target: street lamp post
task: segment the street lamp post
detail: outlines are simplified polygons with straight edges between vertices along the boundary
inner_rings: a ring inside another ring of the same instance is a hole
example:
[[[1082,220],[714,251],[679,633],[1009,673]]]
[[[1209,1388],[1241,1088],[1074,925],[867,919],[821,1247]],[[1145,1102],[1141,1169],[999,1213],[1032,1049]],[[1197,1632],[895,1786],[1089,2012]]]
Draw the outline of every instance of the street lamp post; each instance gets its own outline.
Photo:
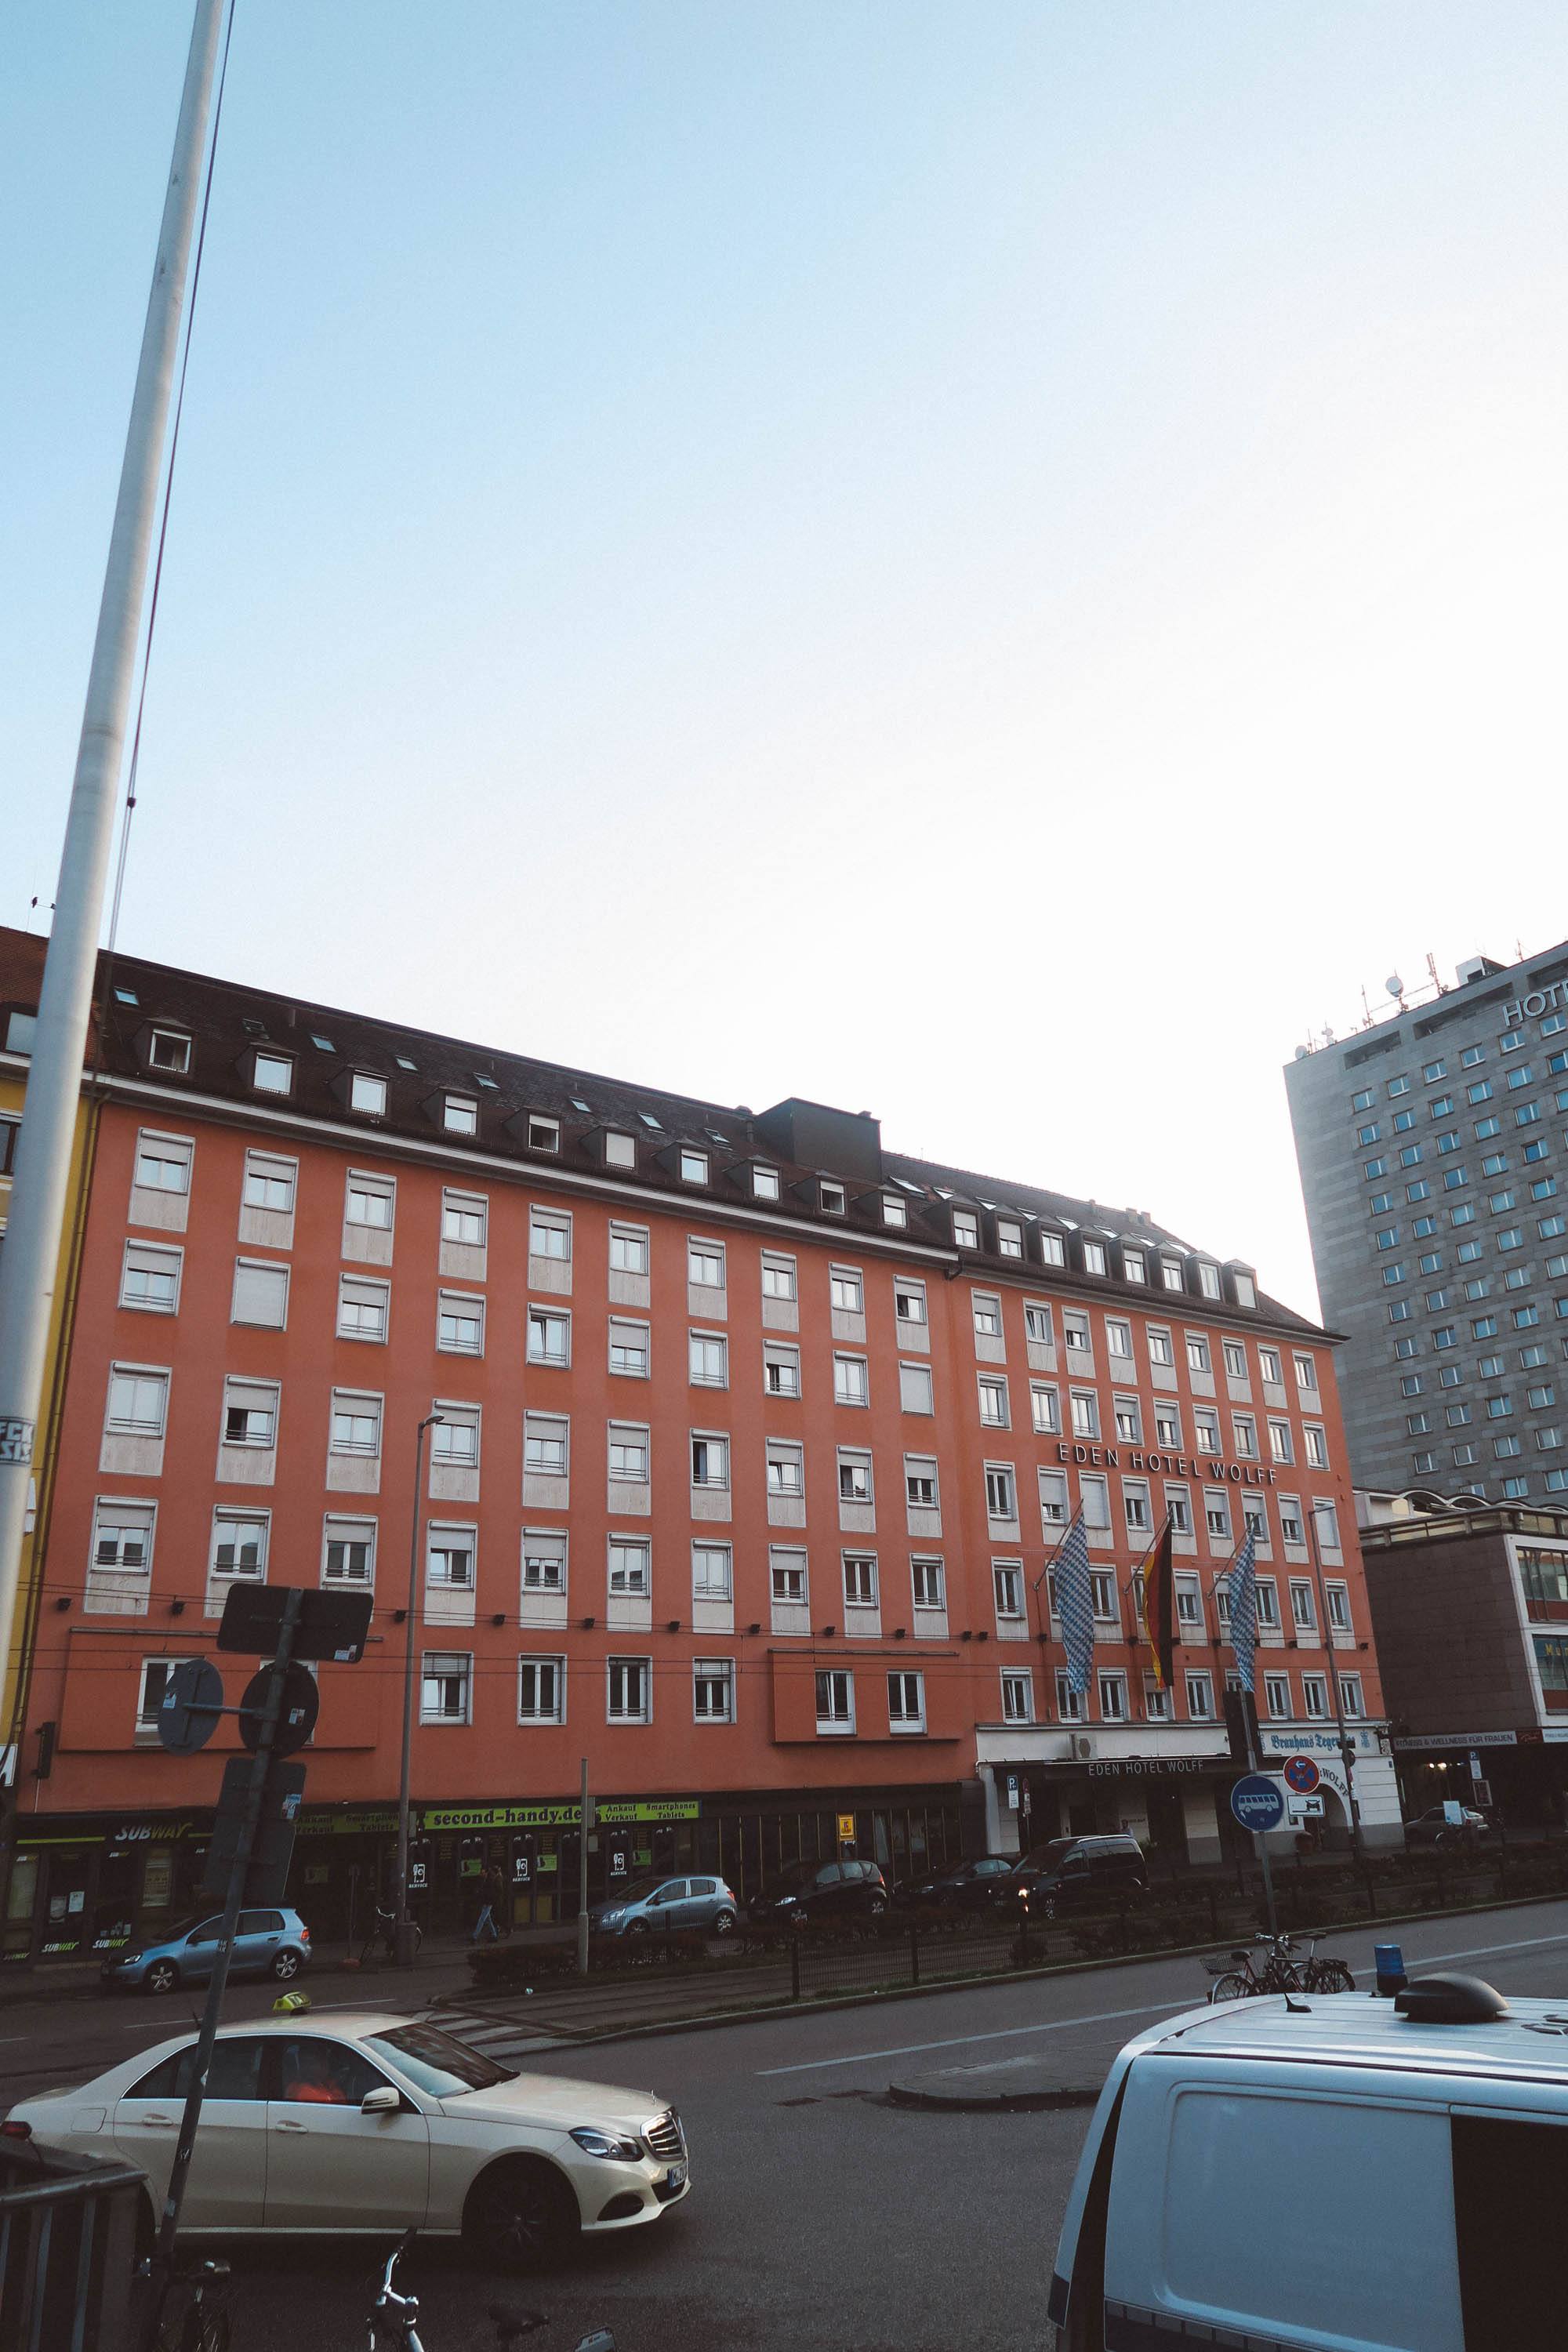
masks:
[[[409,1869],[411,1753],[414,1710],[416,1641],[419,1589],[419,1556],[423,1492],[423,1466],[426,1432],[446,1418],[436,1411],[421,1421],[417,1428],[407,1607],[405,1616],[405,1646],[396,1864],[398,1882],[393,1958],[397,1967],[413,1968],[416,1937],[409,1908]]]
[[[1337,1660],[1333,1645],[1333,1626],[1328,1612],[1315,1504],[1310,1504],[1307,1515],[1320,1614],[1328,1664],[1328,1679],[1332,1697],[1339,1748],[1344,1771],[1353,1852],[1358,1864],[1364,1864],[1365,1855],[1359,1804],[1354,1784],[1354,1743],[1346,1730]]]

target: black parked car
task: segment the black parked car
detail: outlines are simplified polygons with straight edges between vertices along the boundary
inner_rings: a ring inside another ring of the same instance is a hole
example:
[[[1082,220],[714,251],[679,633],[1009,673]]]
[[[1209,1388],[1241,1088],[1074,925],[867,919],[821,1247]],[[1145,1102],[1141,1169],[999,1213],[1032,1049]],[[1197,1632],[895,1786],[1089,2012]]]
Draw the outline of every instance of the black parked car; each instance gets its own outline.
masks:
[[[748,1904],[749,1918],[757,1926],[802,1925],[809,1921],[846,1917],[875,1918],[886,1911],[889,1896],[879,1867],[871,1863],[849,1860],[838,1863],[799,1862],[788,1866]]]
[[[990,1910],[998,1888],[1012,1874],[1013,1858],[980,1855],[904,1884],[895,1890],[895,1899],[901,1903],[923,1906],[952,1906],[967,1909]]]
[[[1030,1916],[1049,1918],[1068,1909],[1110,1907],[1118,1898],[1142,1894],[1148,1887],[1147,1865],[1139,1843],[1129,1834],[1059,1838],[1030,1850],[998,1885],[997,1902],[1004,1909],[1019,1910],[1019,1896],[1026,1891]]]

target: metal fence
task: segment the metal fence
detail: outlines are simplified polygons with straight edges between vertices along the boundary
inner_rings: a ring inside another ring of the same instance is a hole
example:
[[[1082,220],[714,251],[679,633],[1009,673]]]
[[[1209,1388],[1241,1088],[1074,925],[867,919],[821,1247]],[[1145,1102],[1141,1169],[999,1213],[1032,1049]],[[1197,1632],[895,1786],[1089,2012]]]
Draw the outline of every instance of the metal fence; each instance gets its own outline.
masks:
[[[0,2134],[0,2345],[5,2352],[131,2352],[137,2212],[145,2176],[122,2162],[87,2158]]]

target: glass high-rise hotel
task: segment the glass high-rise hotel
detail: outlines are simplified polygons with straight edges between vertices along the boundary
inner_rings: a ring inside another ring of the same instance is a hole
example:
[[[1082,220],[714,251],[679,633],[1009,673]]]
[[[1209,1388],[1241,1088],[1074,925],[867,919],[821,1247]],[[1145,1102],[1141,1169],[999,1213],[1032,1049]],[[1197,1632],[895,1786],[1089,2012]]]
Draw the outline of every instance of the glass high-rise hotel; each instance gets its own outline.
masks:
[[[1352,1468],[1361,1486],[1469,1493],[1500,1502],[1568,1497],[1568,943],[1507,967],[1479,957],[1460,967],[1457,984],[1287,1066],[1286,1077],[1322,1308],[1327,1323],[1348,1338],[1337,1362]]]

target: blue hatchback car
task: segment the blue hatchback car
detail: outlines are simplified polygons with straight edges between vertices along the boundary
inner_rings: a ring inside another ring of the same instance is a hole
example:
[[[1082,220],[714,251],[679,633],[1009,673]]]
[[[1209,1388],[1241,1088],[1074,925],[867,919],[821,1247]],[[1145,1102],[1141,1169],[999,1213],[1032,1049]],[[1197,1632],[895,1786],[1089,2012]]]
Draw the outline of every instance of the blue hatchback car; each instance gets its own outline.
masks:
[[[210,1979],[216,1959],[222,1915],[216,1914],[185,1922],[158,1939],[134,1944],[103,1961],[100,1974],[103,1984],[166,1994],[183,1984],[200,1984]],[[308,1965],[310,1958],[310,1931],[297,1912],[284,1909],[250,1909],[240,1912],[230,1964],[230,1976],[266,1975],[281,1983],[291,1982]]]

